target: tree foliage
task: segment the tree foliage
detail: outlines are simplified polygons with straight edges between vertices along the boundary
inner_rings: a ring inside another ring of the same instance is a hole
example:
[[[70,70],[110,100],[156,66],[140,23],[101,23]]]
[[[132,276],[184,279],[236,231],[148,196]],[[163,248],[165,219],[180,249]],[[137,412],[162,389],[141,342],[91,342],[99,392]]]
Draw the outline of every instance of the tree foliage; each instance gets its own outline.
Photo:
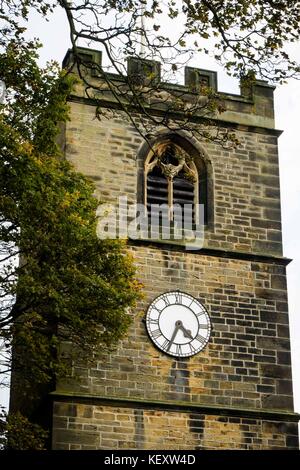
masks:
[[[223,65],[235,76],[244,77],[250,70],[263,79],[278,81],[291,76],[299,76],[299,64],[284,50],[287,43],[298,41],[300,28],[300,5],[299,1],[263,0],[185,0],[181,1],[169,0],[164,4],[155,0],[111,0],[107,1],[97,0],[87,2],[83,0],[71,2],[60,0],[59,4],[65,10],[68,17],[73,45],[80,38],[98,43],[104,48],[110,59],[111,65],[120,71],[121,57],[120,50],[117,46],[116,37],[122,45],[122,54],[127,55],[135,55],[139,53],[141,43],[146,46],[147,54],[151,57],[161,57],[165,63],[170,63],[180,55],[192,54],[196,52],[212,53],[215,59]],[[163,28],[164,15],[175,23],[176,19],[181,20],[173,26],[177,31],[172,34]],[[107,24],[104,17],[115,14],[115,21]],[[146,25],[141,22],[141,16],[146,18]]]
[[[193,95],[192,102],[186,103],[186,94],[169,89],[167,93],[161,91],[161,83],[157,83],[149,73],[147,88],[127,76],[126,66],[128,56],[161,61],[163,65],[162,82],[177,78],[183,67],[195,54],[209,54],[232,75],[241,79],[257,78],[281,83],[290,77],[299,78],[299,63],[288,51],[288,45],[299,39],[300,26],[300,1],[279,0],[171,0],[162,3],[155,0],[63,0],[21,1],[3,0],[1,4],[5,33],[2,37],[21,36],[31,8],[51,20],[51,11],[62,8],[66,17],[75,61],[87,91],[94,99],[110,90],[116,100],[131,122],[146,139],[158,125],[173,130],[184,129],[201,138],[213,140],[223,145],[237,143],[235,136],[222,129],[221,133],[210,118],[224,112],[224,105],[217,94],[201,84]],[[86,45],[102,51],[105,58],[103,65],[95,64],[78,53],[77,47]],[[165,113],[159,116],[150,113],[146,103],[157,100],[165,105]],[[102,80],[95,81],[80,72],[82,63],[97,70],[98,75]],[[205,119],[195,127],[191,124],[193,117],[200,114]],[[99,119],[106,111],[98,99],[97,114]],[[170,114],[174,111],[180,111],[180,118],[170,120]],[[137,123],[133,109],[146,118]],[[122,85],[116,85],[115,74],[122,78]]]
[[[0,314],[0,338],[2,351],[1,372],[13,370],[12,379],[19,409],[30,413],[34,411],[29,404],[38,405],[42,393],[55,378],[70,371],[70,361],[78,354],[91,358],[97,349],[111,346],[124,335],[130,322],[128,310],[135,302],[139,295],[139,285],[135,280],[135,272],[131,256],[125,254],[123,242],[116,240],[99,240],[96,233],[97,220],[96,211],[99,203],[94,196],[94,186],[81,174],[77,173],[63,157],[56,142],[59,129],[58,125],[67,119],[68,111],[66,100],[74,83],[74,78],[59,71],[54,63],[41,70],[36,63],[37,44],[30,43],[25,47],[20,48],[17,40],[11,40],[0,57],[0,75],[5,81],[8,94],[5,103],[0,106],[0,211],[1,263],[0,286],[1,305]],[[15,416],[7,429],[16,428],[22,419]],[[69,345],[67,358],[63,355],[61,348],[67,341]]]
[[[0,414],[0,449],[13,450],[45,450],[45,444],[48,438],[48,432],[36,423],[32,423],[27,417],[18,412],[8,415],[3,410]]]

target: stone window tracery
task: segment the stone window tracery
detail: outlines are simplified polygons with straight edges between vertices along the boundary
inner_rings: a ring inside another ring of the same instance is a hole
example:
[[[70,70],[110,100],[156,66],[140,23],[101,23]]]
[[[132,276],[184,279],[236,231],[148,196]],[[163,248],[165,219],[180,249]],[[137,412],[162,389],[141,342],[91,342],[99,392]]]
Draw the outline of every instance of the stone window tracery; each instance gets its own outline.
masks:
[[[197,168],[193,159],[184,149],[175,143],[168,140],[155,146],[148,156],[145,162],[144,173],[144,202],[147,207],[149,214],[153,204],[167,204],[169,208],[169,220],[172,221],[174,217],[174,206],[181,207],[183,213],[188,214],[193,224],[198,222],[198,213],[195,205],[200,203],[199,196],[199,177]]]

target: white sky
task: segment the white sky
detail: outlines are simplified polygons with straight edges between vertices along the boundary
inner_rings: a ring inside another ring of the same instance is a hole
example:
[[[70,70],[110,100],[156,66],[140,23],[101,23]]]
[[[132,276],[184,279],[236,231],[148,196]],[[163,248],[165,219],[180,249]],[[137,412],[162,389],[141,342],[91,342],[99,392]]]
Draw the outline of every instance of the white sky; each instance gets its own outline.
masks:
[[[285,130],[279,141],[282,211],[284,246],[284,255],[293,259],[293,261],[288,268],[288,282],[290,325],[293,370],[295,411],[300,412],[300,300],[299,292],[300,266],[300,186],[299,182],[300,174],[300,140],[298,134],[300,134],[300,82],[293,80],[286,85],[278,86],[275,95],[276,128]],[[41,51],[41,63],[44,64],[47,60],[56,59],[60,64],[69,46],[68,30],[62,12],[57,12],[49,18],[49,22],[44,21],[36,15],[32,16],[29,27],[32,37],[38,37],[44,45]],[[230,92],[237,92],[237,84],[220,70],[212,60],[207,59],[199,63],[193,61],[191,65],[214,70],[218,70],[218,81],[220,90]],[[294,54],[300,58],[300,43],[294,47]]]

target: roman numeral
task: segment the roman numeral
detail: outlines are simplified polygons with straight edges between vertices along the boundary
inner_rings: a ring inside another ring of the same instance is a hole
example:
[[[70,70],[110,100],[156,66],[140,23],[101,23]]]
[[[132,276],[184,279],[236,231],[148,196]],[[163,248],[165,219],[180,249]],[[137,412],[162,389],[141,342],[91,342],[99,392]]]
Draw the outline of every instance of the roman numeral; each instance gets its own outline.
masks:
[[[181,355],[182,353],[182,348],[180,344],[176,344],[176,353],[177,355]]]
[[[162,298],[163,301],[165,302],[166,306],[170,305],[170,303],[169,299],[167,295],[163,295]]]
[[[197,317],[204,315],[205,315],[205,312],[199,311],[201,312],[194,312]]]
[[[160,330],[158,329],[151,331],[151,333],[152,337],[156,339],[157,338],[161,336],[162,336],[162,334]]]
[[[152,317],[149,321],[149,323],[154,325],[158,325],[158,319],[152,319]]]
[[[175,303],[180,304],[182,304],[182,293],[178,292],[175,292]]]
[[[198,334],[195,339],[199,341],[199,342],[203,344],[204,343],[206,342],[206,338],[199,334]]]
[[[162,347],[161,345],[162,349],[166,350],[167,352],[169,348],[168,347],[168,346],[170,342],[170,341],[166,339],[162,345]]]
[[[188,345],[190,349],[191,354],[192,353],[196,352],[196,350],[190,342]]]
[[[208,325],[206,324],[199,324],[199,328],[208,329]]]
[[[163,309],[159,309],[158,307],[154,306],[151,307],[157,311],[157,312],[161,313]]]

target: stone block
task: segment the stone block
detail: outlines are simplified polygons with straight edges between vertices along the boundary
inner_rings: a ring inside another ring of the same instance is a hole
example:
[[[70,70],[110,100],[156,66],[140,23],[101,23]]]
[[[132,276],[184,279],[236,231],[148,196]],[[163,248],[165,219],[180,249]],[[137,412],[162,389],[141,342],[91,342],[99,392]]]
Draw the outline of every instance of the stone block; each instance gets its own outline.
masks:
[[[277,393],[283,395],[292,395],[293,393],[292,380],[278,380],[276,390],[277,388]]]
[[[291,368],[285,365],[262,364],[260,366],[262,375],[266,377],[280,378],[285,379],[291,379]]]

